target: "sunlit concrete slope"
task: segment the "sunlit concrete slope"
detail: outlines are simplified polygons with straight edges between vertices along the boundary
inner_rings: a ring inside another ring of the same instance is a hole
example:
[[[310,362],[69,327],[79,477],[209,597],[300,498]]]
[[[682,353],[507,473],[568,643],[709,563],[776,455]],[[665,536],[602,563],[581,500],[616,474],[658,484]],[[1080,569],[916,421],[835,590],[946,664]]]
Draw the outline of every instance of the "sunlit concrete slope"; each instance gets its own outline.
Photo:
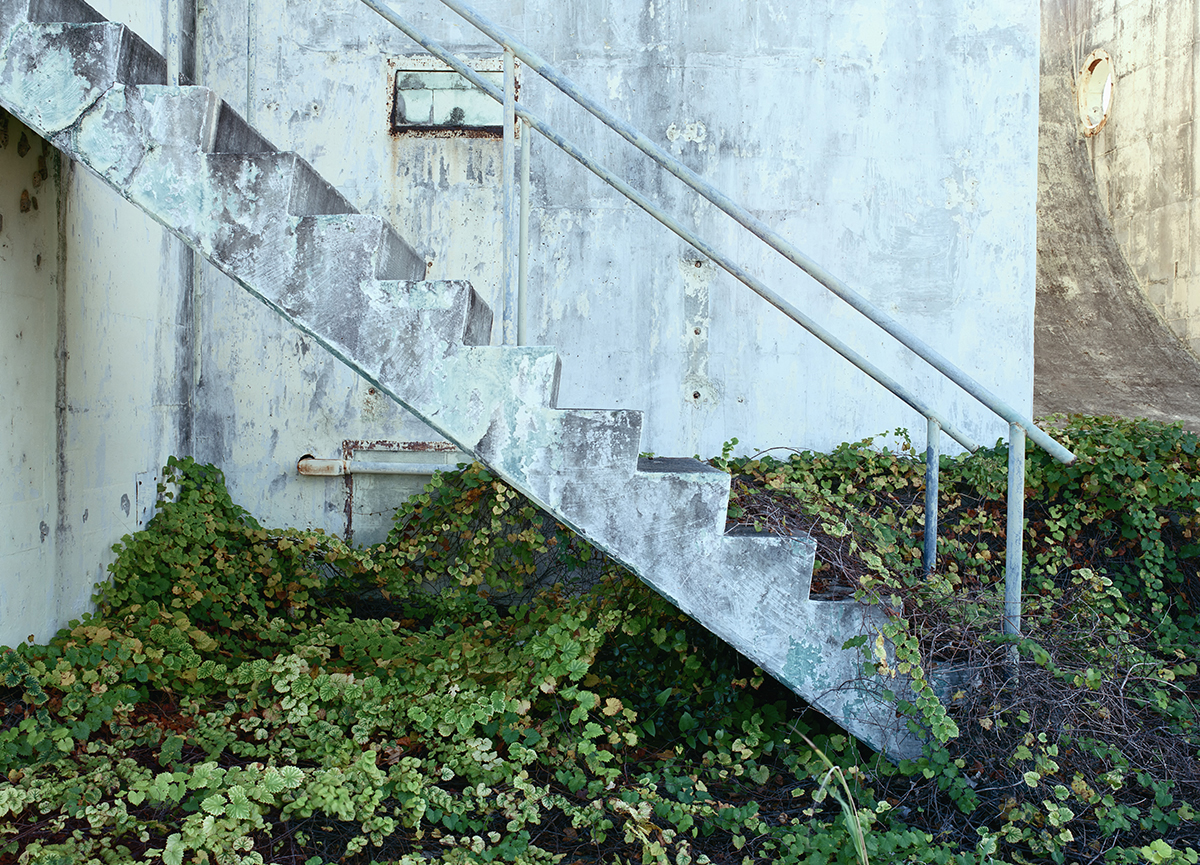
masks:
[[[1146,417],[1166,421],[1181,421],[1188,428],[1200,432],[1200,362],[1172,332],[1149,301],[1124,256],[1099,196],[1087,146],[1079,131],[1073,86],[1071,39],[1060,3],[1043,3],[1038,198],[1038,239],[1034,409],[1037,414],[1064,412]]]

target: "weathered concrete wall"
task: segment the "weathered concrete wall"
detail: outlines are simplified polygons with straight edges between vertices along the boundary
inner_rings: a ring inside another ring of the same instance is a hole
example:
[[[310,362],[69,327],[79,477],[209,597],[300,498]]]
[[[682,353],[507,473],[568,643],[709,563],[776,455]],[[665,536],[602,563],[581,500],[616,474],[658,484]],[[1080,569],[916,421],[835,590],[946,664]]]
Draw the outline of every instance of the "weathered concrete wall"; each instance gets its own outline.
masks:
[[[58,307],[57,252],[58,248],[57,193],[58,178],[52,152],[48,159],[41,140],[0,110],[0,310],[0,463],[8,468],[0,484],[0,644],[13,645],[31,634],[43,635],[56,622],[57,483],[55,389]],[[32,182],[40,161],[50,169],[46,181]]]
[[[1035,3],[970,3],[826,2],[778,8],[762,2],[492,2],[478,4],[644,130],[1019,407],[1031,405],[1038,16]],[[921,419],[545,142],[534,139],[530,341],[558,346],[564,360],[560,405],[634,407],[648,413],[641,448],[659,453],[712,455],[733,435],[751,448],[784,445],[820,447],[902,426],[919,431]],[[278,146],[297,149],[365,211],[386,216],[428,260],[432,278],[468,277],[494,306],[499,300],[499,141],[391,136],[388,124],[394,68],[419,49],[354,0],[323,3],[212,0],[201,13],[201,80],[230,99]],[[297,455],[336,456],[344,438],[431,439],[419,425],[389,408],[380,416],[365,390],[319,350],[306,349],[216,274],[201,288],[207,345],[199,395],[200,455],[225,465],[238,496],[269,518],[338,527],[341,485],[289,474]],[[580,111],[551,102],[545,86],[526,76],[520,97],[702,228],[856,346],[964,424],[982,441],[993,441],[1004,428],[803,276],[691,198]],[[434,2],[402,10],[459,52],[495,58],[496,50]],[[242,362],[236,366],[217,359],[234,351]]]
[[[191,452],[192,331],[190,285],[180,277],[185,250],[181,243],[91,175],[78,168],[70,173],[66,190],[63,328],[67,357],[61,374],[64,397],[60,451],[62,486],[59,548],[60,620],[64,622],[86,609],[94,583],[104,578],[114,542],[141,526],[155,500],[157,479],[168,456]]]
[[[1129,265],[1097,189],[1093,156],[1096,145],[1081,134],[1074,84],[1078,60],[1078,42],[1073,36],[1071,22],[1060,3],[1043,5],[1042,75],[1040,113],[1038,224],[1038,279],[1036,315],[1034,408],[1039,414],[1061,412],[1148,417],[1167,421],[1182,420],[1189,429],[1200,431],[1200,364],[1151,304]],[[1123,123],[1127,93],[1117,93],[1112,123]]]
[[[1148,298],[1193,352],[1200,352],[1200,253],[1191,239],[1200,204],[1196,165],[1198,153],[1194,119],[1197,94],[1196,79],[1200,5],[1192,0],[1090,0],[1076,4],[1066,26],[1079,51],[1076,61],[1095,48],[1104,48],[1113,58],[1116,75],[1112,112],[1105,127],[1087,142],[1099,196],[1114,226],[1115,234]]]
[[[30,182],[43,151],[41,140],[29,135],[31,149],[23,159],[18,153],[21,125],[12,120],[9,145],[0,149],[0,290],[0,366],[6,373],[0,392],[0,448],[14,470],[0,479],[0,513],[6,520],[0,532],[0,645],[12,645],[32,635],[42,641],[89,607],[94,584],[105,576],[113,544],[139,526],[155,500],[157,476],[168,455],[191,453],[191,403],[193,354],[190,262],[182,243],[95,178],[64,161],[61,174],[55,174],[56,154],[48,152],[48,178],[37,188]],[[150,39],[161,39],[163,16],[142,3],[129,15]],[[25,189],[38,198],[38,209],[21,214],[18,200]],[[116,16],[117,11],[101,1],[100,12]]]

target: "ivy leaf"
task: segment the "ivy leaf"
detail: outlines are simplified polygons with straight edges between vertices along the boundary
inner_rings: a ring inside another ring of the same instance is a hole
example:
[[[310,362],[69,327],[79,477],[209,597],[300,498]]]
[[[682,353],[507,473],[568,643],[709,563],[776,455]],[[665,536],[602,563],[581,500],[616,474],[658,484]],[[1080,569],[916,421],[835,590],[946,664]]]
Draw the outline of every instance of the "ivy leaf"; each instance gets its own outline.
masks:
[[[248,820],[251,816],[252,810],[252,806],[247,797],[243,788],[239,786],[232,786],[229,791],[229,804],[226,810],[226,815],[231,818],[238,820]]]
[[[285,784],[288,789],[296,789],[305,781],[305,773],[301,768],[294,766],[283,766],[278,770]]]
[[[267,792],[273,795],[282,792],[287,786],[284,779],[278,770],[273,767],[269,767],[264,774],[261,784],[262,788]]]
[[[182,837],[179,833],[172,833],[167,839],[165,848],[162,855],[164,865],[182,865],[185,848]]]

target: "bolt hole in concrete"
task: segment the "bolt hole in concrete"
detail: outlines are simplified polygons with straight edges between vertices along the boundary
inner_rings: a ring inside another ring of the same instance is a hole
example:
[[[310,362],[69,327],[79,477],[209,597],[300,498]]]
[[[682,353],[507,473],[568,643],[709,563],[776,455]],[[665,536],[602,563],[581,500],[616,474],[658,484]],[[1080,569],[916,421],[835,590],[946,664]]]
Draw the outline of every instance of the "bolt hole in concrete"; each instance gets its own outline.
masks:
[[[1082,66],[1077,83],[1077,102],[1079,114],[1086,136],[1095,135],[1103,128],[1110,114],[1115,80],[1114,68],[1111,58],[1105,50],[1097,49],[1090,54]]]

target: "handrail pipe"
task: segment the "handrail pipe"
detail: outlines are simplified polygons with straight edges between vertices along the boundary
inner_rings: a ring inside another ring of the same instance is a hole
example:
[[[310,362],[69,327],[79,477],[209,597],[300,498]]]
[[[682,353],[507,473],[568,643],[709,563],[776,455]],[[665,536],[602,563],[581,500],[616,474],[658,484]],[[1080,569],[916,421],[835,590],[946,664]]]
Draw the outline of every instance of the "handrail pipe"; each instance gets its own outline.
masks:
[[[1060,462],[1070,464],[1075,456],[1032,422],[896,321],[804,254],[791,243],[632,126],[619,119],[548,62],[461,0],[439,0],[505,49],[506,78],[504,91],[482,78],[430,36],[423,34],[379,0],[360,1],[505,107],[505,309],[503,313],[505,343],[514,324],[521,345],[525,339],[524,283],[528,212],[528,129],[522,142],[519,274],[516,309],[509,303],[511,276],[510,210],[513,139],[518,117],[739,281],[743,283],[927,419],[924,547],[921,560],[927,576],[936,567],[937,507],[941,431],[970,451],[978,449],[968,436],[926,405],[924,401],[682,224],[530,112],[516,104],[512,92],[512,57],[518,58],[570,98],[888,334],[1009,424],[1008,510],[1007,514],[1004,632],[1019,634],[1022,558],[1025,443],[1026,435]]]

